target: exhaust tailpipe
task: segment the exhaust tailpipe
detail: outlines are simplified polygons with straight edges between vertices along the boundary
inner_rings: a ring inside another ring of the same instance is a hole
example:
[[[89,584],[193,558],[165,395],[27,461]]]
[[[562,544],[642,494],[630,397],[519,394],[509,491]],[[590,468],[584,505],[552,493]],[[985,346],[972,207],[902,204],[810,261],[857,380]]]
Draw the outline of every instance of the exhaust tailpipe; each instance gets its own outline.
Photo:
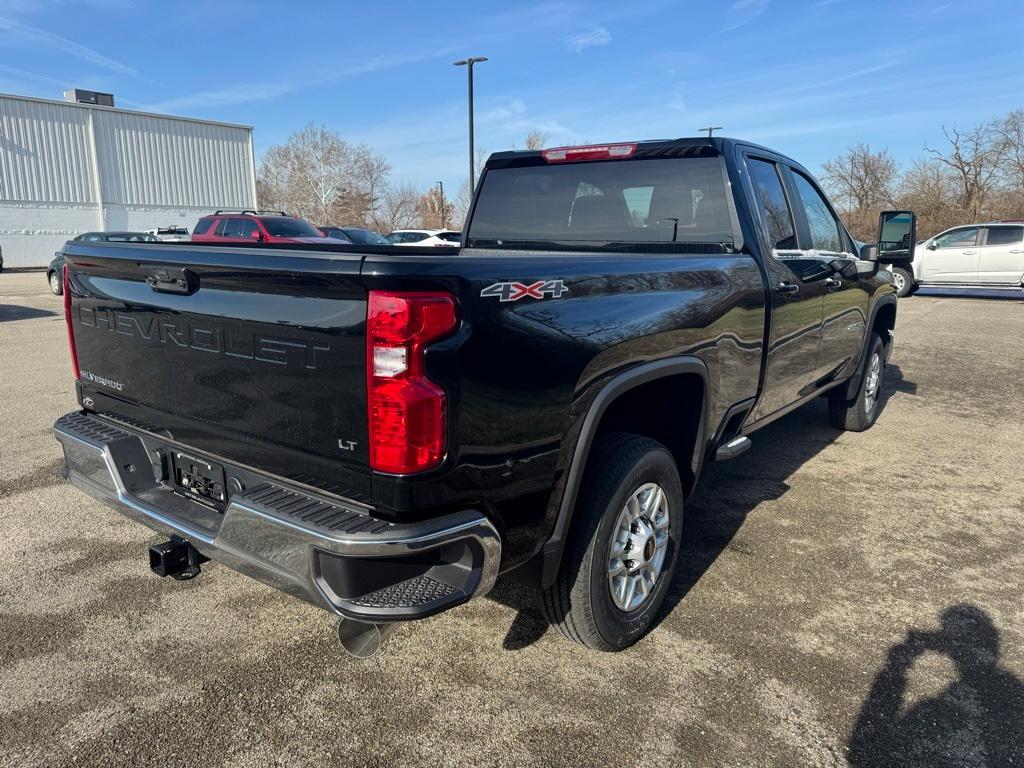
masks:
[[[338,627],[338,633],[339,641],[344,650],[354,657],[362,659],[369,658],[378,652],[385,641],[397,627],[397,623],[377,624],[342,618]]]

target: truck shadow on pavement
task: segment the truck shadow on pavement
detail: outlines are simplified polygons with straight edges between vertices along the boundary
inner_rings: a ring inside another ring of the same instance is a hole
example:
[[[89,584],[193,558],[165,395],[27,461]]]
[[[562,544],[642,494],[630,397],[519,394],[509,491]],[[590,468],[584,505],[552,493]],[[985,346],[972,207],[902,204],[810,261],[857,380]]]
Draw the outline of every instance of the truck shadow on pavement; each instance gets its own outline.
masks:
[[[752,438],[753,446],[746,454],[732,461],[708,465],[703,471],[696,491],[686,504],[679,564],[673,582],[654,626],[658,626],[697,583],[725,549],[730,548],[742,553],[749,544],[736,538],[748,514],[764,502],[781,498],[789,489],[787,479],[843,434],[829,424],[827,400],[820,398],[758,431]],[[506,634],[503,645],[506,650],[519,650],[532,644],[546,633],[548,625],[539,606],[539,593],[500,579],[489,597],[518,611]],[[916,383],[906,380],[898,366],[888,365],[880,397],[880,419],[889,398],[897,392],[913,395],[917,389]]]
[[[4,322],[38,318],[42,317],[55,316],[57,313],[51,311],[20,305],[12,305],[0,304],[0,323]]]
[[[852,768],[886,768],[890,766],[1024,766],[1024,685],[1016,676],[999,666],[1000,634],[989,614],[972,604],[957,604],[943,612],[939,631],[910,630],[902,641],[890,648],[884,667],[877,676],[849,738],[848,760]],[[908,702],[908,684],[913,667],[927,653],[947,657],[955,667],[956,678],[936,695]]]

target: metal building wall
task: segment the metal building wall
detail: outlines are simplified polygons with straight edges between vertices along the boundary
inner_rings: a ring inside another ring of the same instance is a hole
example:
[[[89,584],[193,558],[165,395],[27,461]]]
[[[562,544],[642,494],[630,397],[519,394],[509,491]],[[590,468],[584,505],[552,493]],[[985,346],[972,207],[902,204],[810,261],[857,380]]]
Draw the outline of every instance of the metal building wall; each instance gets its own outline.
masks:
[[[174,224],[192,228],[200,216],[220,207],[255,207],[254,159],[252,155],[251,128],[71,103],[0,95],[0,242],[6,267],[45,265],[65,241],[82,232],[93,230],[141,230]]]

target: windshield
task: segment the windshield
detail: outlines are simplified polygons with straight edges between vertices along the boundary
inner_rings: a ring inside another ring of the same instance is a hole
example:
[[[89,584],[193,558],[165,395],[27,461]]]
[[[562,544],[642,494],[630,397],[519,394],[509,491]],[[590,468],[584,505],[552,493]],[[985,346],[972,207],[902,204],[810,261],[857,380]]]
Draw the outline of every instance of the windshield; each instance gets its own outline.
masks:
[[[378,233],[371,230],[354,228],[339,230],[354,243],[361,244],[390,245],[390,241]]]
[[[728,196],[724,185],[722,159],[704,157],[572,163],[488,170],[483,179],[466,242],[470,246],[500,245],[500,241],[603,245],[611,243],[734,243]]]
[[[312,237],[321,238],[326,237],[323,233],[305,221],[288,217],[268,217],[261,220],[268,233],[273,236],[284,237]]]

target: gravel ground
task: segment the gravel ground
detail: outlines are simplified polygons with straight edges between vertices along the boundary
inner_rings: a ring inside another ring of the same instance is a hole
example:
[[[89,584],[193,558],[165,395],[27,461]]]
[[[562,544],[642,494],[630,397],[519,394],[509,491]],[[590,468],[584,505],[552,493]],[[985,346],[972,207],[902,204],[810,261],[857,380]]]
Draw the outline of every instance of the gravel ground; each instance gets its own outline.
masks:
[[[709,469],[688,508],[681,570],[661,625],[628,652],[611,656],[576,647],[545,626],[528,592],[504,584],[490,597],[397,631],[379,656],[360,663],[338,650],[330,616],[221,567],[208,567],[196,581],[180,583],[151,576],[144,555],[154,536],[57,480],[60,455],[50,425],[74,406],[61,305],[38,272],[0,275],[0,516],[6,537],[0,551],[0,766],[129,765],[486,765],[999,766],[1024,764],[1024,604],[1020,598],[1024,571],[1024,301],[921,295],[900,301],[896,351],[886,377],[884,413],[870,432],[842,434],[829,428],[823,401],[811,405],[756,434],[750,453]]]

